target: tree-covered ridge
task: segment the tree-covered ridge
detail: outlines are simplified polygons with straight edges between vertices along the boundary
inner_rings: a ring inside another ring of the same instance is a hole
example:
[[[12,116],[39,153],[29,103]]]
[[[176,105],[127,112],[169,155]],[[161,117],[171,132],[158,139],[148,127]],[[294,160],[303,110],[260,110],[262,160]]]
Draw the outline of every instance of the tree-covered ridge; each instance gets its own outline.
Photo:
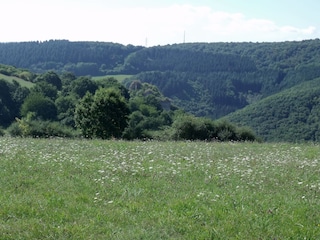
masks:
[[[148,48],[110,43],[55,41],[23,43],[0,43],[0,62],[5,64],[12,63],[16,66],[23,64],[24,69],[32,69],[38,74],[30,75],[26,70],[12,76],[28,78],[37,85],[32,91],[44,92],[46,96],[56,103],[57,109],[57,120],[70,124],[74,124],[73,113],[76,103],[89,91],[93,96],[100,85],[88,76],[111,74],[129,74],[133,76],[123,82],[127,89],[139,82],[144,86],[155,85],[160,93],[173,105],[199,117],[208,117],[212,119],[218,119],[222,117],[252,104],[257,104],[264,99],[300,84],[320,77],[320,39],[303,41],[272,43],[189,43],[150,47]],[[150,124],[151,118],[155,119],[154,110],[142,107],[143,111],[134,113],[129,119],[132,125],[145,129],[144,126],[159,126],[156,124]],[[48,69],[52,70],[60,75],[62,82],[62,88],[51,85],[49,80],[43,81],[38,77],[40,73],[46,73]],[[283,137],[279,134],[273,138],[267,137],[271,130],[267,132],[260,132],[268,141],[283,138],[287,140],[294,137]],[[311,135],[306,136],[297,134],[296,138],[313,140],[317,139]],[[133,136],[135,132],[127,131],[127,136]],[[285,98],[284,101],[295,101],[295,99]],[[135,124],[137,120],[141,120],[141,124]],[[157,131],[156,127],[150,131]],[[147,114],[141,116],[142,112]]]
[[[250,72],[256,70],[255,64],[250,58],[241,56],[237,54],[229,54],[193,51],[193,49],[184,49],[165,47],[154,47],[152,48],[146,48],[131,54],[126,58],[122,71],[126,73],[138,73],[148,71],[167,71],[186,72],[201,73],[203,74],[213,72],[222,72],[226,71],[233,72]]]
[[[311,81],[305,82],[291,88],[252,104],[242,109],[228,115],[224,118],[235,123],[250,126],[258,135],[262,136],[269,141],[311,141],[320,141],[320,117],[320,77]]]
[[[60,72],[66,71],[68,72],[72,72],[77,75],[103,75],[108,70],[115,68],[118,64],[122,64],[127,55],[142,48],[140,47],[131,45],[125,46],[120,44],[100,42],[72,42],[65,40],[49,40],[51,41],[37,42],[0,43],[0,63],[11,65],[21,68],[27,68],[35,72],[44,72],[48,70],[54,70]]]
[[[180,71],[208,72],[217,71],[231,71],[246,72],[254,70],[268,69],[281,70],[285,75],[287,71],[300,65],[306,65],[319,62],[320,56],[320,39],[303,41],[289,42],[259,43],[243,42],[245,43],[192,43],[178,44],[163,46],[157,46],[148,48],[129,45],[125,46],[117,43],[93,42],[72,42],[65,40],[53,40],[42,42],[0,43],[0,63],[26,68],[42,72],[47,70],[64,71],[72,70],[82,72],[92,76],[109,72],[120,73],[126,71],[138,72],[147,71],[167,71],[171,70]],[[75,72],[76,75],[83,75]]]

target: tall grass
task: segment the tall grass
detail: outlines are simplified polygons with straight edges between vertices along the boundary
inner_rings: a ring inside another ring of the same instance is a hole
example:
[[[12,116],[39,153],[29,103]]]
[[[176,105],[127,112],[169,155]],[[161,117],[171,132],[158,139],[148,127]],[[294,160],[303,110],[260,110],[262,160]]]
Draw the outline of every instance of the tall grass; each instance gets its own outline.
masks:
[[[0,167],[1,171],[0,184],[0,239],[320,239],[320,149],[318,145],[306,144],[211,143],[201,142],[136,142],[89,140],[0,138]]]

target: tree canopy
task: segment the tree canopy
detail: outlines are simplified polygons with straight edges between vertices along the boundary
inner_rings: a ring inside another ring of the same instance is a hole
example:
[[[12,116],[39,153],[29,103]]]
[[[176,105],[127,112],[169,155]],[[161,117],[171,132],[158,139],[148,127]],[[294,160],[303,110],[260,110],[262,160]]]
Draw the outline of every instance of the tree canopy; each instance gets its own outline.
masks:
[[[126,101],[122,95],[115,89],[111,88],[105,89],[106,88],[101,88],[96,91],[94,95],[87,93],[80,101],[76,107],[75,114],[75,118],[76,126],[80,128],[85,136],[90,137],[96,137],[106,139],[113,137],[117,138],[121,137],[123,131],[127,125],[127,121],[129,113],[129,109]]]

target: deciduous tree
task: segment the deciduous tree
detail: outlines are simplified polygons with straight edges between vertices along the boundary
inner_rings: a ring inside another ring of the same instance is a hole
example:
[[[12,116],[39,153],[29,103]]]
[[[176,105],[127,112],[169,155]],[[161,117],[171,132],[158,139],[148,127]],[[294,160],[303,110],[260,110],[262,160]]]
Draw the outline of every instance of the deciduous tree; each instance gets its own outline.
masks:
[[[89,137],[96,137],[106,139],[113,137],[117,138],[121,137],[123,131],[127,125],[127,121],[129,113],[129,109],[127,103],[123,97],[118,90],[112,88],[104,89],[106,88],[101,88],[96,91],[95,95],[88,93],[82,98],[77,106],[76,105],[75,118],[76,126],[81,129],[84,136]]]

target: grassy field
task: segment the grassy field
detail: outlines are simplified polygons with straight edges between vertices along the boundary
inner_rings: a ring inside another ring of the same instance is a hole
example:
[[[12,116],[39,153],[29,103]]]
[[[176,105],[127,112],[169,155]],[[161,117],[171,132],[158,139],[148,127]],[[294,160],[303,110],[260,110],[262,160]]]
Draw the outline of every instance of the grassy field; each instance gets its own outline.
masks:
[[[31,87],[35,84],[34,83],[26,81],[20,78],[12,76],[7,76],[3,74],[0,73],[0,79],[3,79],[12,83],[13,81],[14,80],[15,80],[22,86],[30,88]]]
[[[176,239],[320,239],[320,145],[305,144],[237,143],[176,142],[138,142],[87,140],[5,138],[0,138],[0,167],[1,171],[0,184],[0,239]]]
[[[92,77],[92,79],[98,81],[105,78],[112,77],[116,79],[120,82],[121,82],[127,78],[129,78],[133,75],[107,75],[105,76],[98,76]]]

